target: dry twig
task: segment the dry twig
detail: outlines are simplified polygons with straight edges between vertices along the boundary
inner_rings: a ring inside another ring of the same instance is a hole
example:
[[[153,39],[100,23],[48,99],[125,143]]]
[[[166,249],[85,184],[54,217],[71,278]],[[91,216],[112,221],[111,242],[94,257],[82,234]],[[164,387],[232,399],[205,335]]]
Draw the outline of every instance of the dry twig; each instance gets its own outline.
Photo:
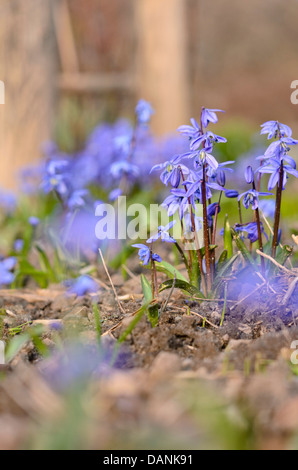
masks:
[[[125,313],[125,312],[120,302],[115,288],[109,273],[103,256],[101,249],[99,249],[99,253],[104,267],[106,273],[108,277],[112,288],[118,305],[120,310],[124,315]]]

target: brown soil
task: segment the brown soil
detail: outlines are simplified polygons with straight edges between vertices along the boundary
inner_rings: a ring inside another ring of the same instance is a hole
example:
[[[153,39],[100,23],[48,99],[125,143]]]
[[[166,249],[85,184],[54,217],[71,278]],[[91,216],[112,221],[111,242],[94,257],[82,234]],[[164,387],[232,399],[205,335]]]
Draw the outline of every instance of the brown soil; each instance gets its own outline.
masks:
[[[284,303],[290,280],[285,279],[280,290],[265,285],[248,296],[247,286],[240,290],[230,289],[223,325],[220,327],[224,301],[191,301],[175,290],[156,328],[152,327],[145,315],[127,338],[124,347],[126,354],[113,373],[100,381],[100,396],[107,407],[100,423],[108,421],[106,437],[102,436],[101,424],[97,423],[95,433],[100,435],[100,445],[90,441],[80,445],[95,448],[122,448],[120,439],[125,439],[127,448],[164,448],[170,445],[174,448],[198,448],[204,447],[219,448],[239,447],[258,448],[290,448],[298,428],[298,370],[290,362],[292,342],[298,339],[298,313],[296,292]],[[68,331],[80,332],[82,341],[94,344],[96,340],[91,298],[66,297],[61,287],[54,287],[49,290],[0,292],[0,309],[4,309],[4,339],[10,337],[12,327],[25,324],[23,328],[42,320],[61,319]],[[28,404],[22,395],[15,396],[13,390],[16,385],[28,392],[27,378],[33,373],[33,382],[41,381],[38,370],[41,358],[31,342],[25,346],[11,363],[0,383],[0,434],[5,423],[12,427],[11,436],[2,446],[17,448],[27,445],[25,435],[32,426],[31,446],[36,446],[38,427],[31,414],[37,413],[42,422],[48,422],[48,416],[33,403]],[[160,443],[150,441],[158,426],[169,432],[169,413],[179,410],[181,394],[191,404],[197,393],[202,394],[206,386],[213,399],[237,408],[244,422],[245,436],[241,444],[221,442],[223,435],[213,440],[206,431],[203,411],[198,410],[203,436],[198,445],[190,438],[187,447],[184,437],[200,431],[193,422],[192,408],[184,410],[182,420],[171,433],[171,438]],[[112,277],[125,314],[120,312],[112,290],[104,284],[99,302],[102,324],[103,344],[112,346],[127,328],[143,301],[139,279],[135,278],[125,281],[117,273]],[[135,420],[151,436],[147,444],[137,435],[132,424]],[[165,422],[161,423],[157,413],[169,394],[173,409],[163,412]],[[49,347],[55,349],[53,334],[50,330],[42,338]],[[168,296],[168,291],[161,294],[159,301],[161,306]],[[125,411],[112,411],[114,405],[121,408],[124,399]],[[132,391],[123,399],[123,387]],[[118,374],[122,377],[117,386]],[[59,393],[55,398],[60,403]],[[193,387],[198,387],[193,395]]]

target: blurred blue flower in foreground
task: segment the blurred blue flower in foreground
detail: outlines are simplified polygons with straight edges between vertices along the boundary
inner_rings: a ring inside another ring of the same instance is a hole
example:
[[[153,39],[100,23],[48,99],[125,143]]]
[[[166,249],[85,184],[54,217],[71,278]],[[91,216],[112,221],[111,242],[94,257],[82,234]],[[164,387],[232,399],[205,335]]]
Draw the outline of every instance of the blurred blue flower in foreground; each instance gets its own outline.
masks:
[[[24,240],[20,239],[16,239],[14,243],[14,249],[16,253],[18,253],[22,252],[22,251],[24,247]]]
[[[151,254],[149,247],[143,244],[135,244],[131,246],[139,249],[139,257],[143,264],[145,266],[149,265]],[[162,261],[161,257],[158,255],[154,253],[153,252],[152,257],[153,261],[160,262]]]
[[[10,214],[14,212],[16,208],[17,204],[17,200],[15,195],[11,193],[2,191],[0,191],[0,207],[4,210],[6,214]]]
[[[64,197],[68,193],[68,189],[67,178],[65,172],[69,165],[68,161],[51,161],[47,163],[45,175],[43,179],[42,186],[43,189],[46,194],[50,193],[51,191],[55,191],[60,197]]]
[[[85,198],[85,197],[89,195],[89,191],[85,189],[81,189],[83,190],[77,190],[72,193],[68,199],[67,204],[68,207],[71,211],[84,207],[86,203]]]
[[[62,350],[53,354],[52,357],[42,362],[39,366],[39,370],[44,378],[55,391],[62,392],[74,392],[79,388],[88,384],[93,380],[97,380],[112,372],[113,368],[122,368],[125,364],[129,357],[129,353],[121,351],[115,359],[113,347],[108,344],[99,346],[95,345],[75,343],[69,343]]]
[[[70,281],[71,285],[67,292],[69,294],[75,294],[78,296],[83,296],[87,294],[93,293],[97,293],[99,289],[99,288],[98,284],[89,276],[85,275],[78,277],[75,281]]]
[[[14,280],[14,274],[10,272],[12,271],[16,264],[16,258],[12,257],[8,258],[0,261],[0,288],[4,285],[10,285]]]
[[[29,217],[28,221],[31,226],[33,227],[37,227],[40,223],[40,219],[34,216],[30,217]]]

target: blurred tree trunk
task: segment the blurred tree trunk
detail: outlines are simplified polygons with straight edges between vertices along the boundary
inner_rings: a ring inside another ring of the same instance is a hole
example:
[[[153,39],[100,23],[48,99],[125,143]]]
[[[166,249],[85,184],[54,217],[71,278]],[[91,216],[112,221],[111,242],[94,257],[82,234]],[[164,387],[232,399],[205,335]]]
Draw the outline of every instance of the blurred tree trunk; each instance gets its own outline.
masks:
[[[157,133],[171,132],[175,131],[178,125],[185,123],[189,120],[189,97],[187,43],[185,0],[136,0],[136,22],[138,34],[138,96],[151,101],[156,111],[153,122],[153,128]]]
[[[55,88],[54,73],[55,56],[54,51],[54,38],[51,14],[51,2],[57,0],[0,0],[0,80],[5,83],[5,105],[0,105],[0,155],[1,161],[0,186],[8,188],[17,188],[16,178],[18,170],[39,158],[41,142],[50,137]]]

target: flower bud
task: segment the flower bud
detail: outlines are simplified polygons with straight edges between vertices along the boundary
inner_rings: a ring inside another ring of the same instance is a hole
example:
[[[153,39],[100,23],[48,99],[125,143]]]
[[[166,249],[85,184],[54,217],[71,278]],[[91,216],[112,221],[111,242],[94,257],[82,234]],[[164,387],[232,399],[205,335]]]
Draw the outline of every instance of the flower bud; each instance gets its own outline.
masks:
[[[251,166],[248,166],[245,171],[245,178],[247,183],[249,184],[253,183],[254,179],[254,174],[253,170]]]
[[[228,198],[237,198],[239,195],[238,191],[234,190],[226,190],[225,192],[225,196]]]
[[[220,186],[224,187],[226,182],[226,178],[225,174],[223,170],[219,170],[221,171],[218,171],[217,178],[217,182]]]

